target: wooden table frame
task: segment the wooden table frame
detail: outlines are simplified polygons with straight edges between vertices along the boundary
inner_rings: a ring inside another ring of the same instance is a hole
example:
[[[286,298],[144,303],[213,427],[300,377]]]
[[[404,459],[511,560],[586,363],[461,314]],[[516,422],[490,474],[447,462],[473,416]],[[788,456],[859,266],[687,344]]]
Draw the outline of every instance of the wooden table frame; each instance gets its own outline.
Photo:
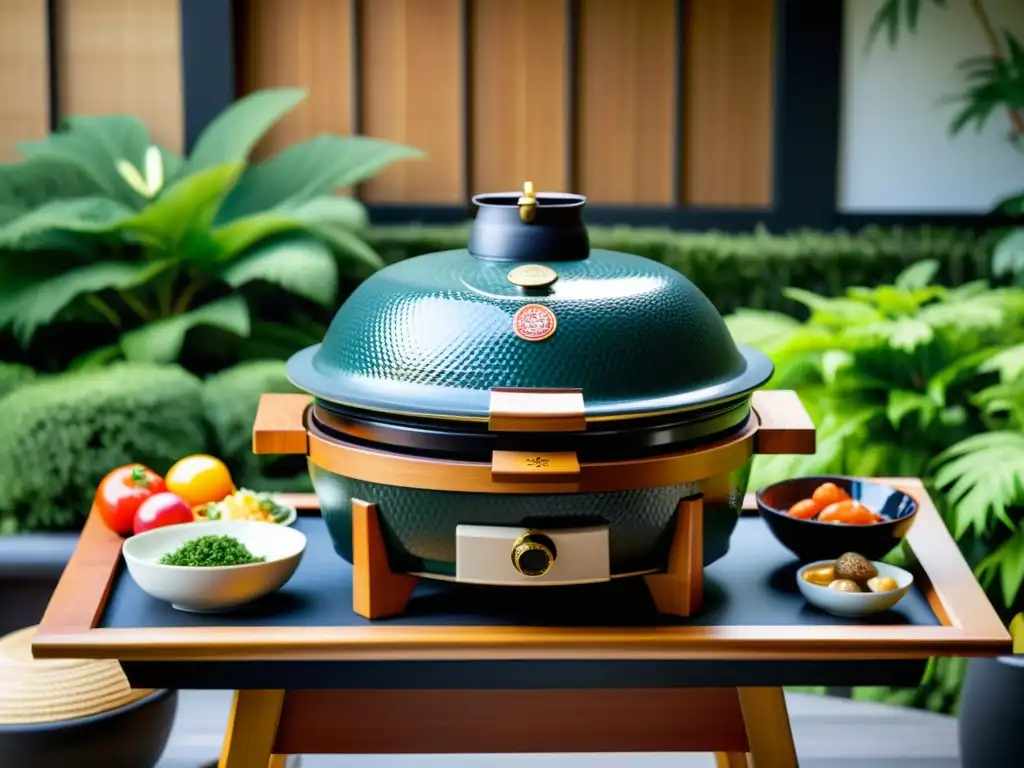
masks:
[[[941,626],[697,626],[612,628],[399,626],[333,627],[261,627],[258,638],[247,628],[97,628],[119,566],[122,539],[92,513],[37,631],[32,651],[38,658],[113,658],[121,661],[258,660],[549,660],[553,659],[694,660],[922,659],[934,656],[987,656],[1010,652],[1011,637],[983,593],[919,479],[899,478],[885,480],[913,496],[921,505],[906,540],[914,554],[917,580]],[[360,753],[606,751],[719,751],[719,766],[745,766],[744,752],[754,755],[759,768],[796,766],[796,761],[781,688],[670,688],[666,689],[377,691],[238,691],[221,764],[223,768],[266,766],[269,756],[301,752]],[[299,508],[317,508],[315,496],[299,495],[287,499]]]

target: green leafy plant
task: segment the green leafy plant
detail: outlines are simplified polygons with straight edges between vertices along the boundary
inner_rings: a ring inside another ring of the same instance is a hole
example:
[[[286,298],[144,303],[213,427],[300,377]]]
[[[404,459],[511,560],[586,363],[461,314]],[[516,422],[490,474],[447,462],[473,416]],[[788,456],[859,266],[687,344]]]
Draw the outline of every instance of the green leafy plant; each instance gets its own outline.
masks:
[[[92,365],[123,357],[130,361],[167,362],[178,360],[187,331],[202,325],[222,330],[221,344],[252,335],[252,304],[243,290],[256,283],[274,286],[315,305],[330,307],[336,302],[339,272],[365,274],[383,263],[359,235],[366,223],[365,208],[356,200],[333,192],[367,179],[394,161],[421,156],[421,152],[395,143],[359,136],[321,135],[291,147],[262,162],[249,163],[250,152],[262,136],[305,97],[301,89],[277,89],[253,93],[230,106],[204,129],[187,159],[153,143],[145,126],[132,116],[70,117],[46,140],[19,144],[22,162],[0,167],[0,331],[9,325],[20,343],[27,346],[41,327],[64,321],[105,324],[110,330],[110,342],[78,359],[75,365]]]
[[[872,288],[850,287],[842,297],[828,298],[800,289],[786,289],[783,294],[806,307],[811,317],[804,323],[777,312],[741,310],[726,319],[736,339],[766,351],[777,364],[773,387],[797,389],[820,429],[818,453],[808,457],[760,457],[755,465],[755,484],[801,473],[838,472],[856,475],[923,475],[933,457],[960,440],[984,429],[983,410],[970,399],[988,372],[986,364],[1024,339],[1024,292],[1013,288],[991,288],[979,280],[954,289],[931,284],[938,265],[933,261],[921,261],[901,273],[893,284]]]
[[[811,316],[804,323],[782,313],[744,309],[726,318],[735,339],[768,352],[777,366],[772,387],[796,389],[818,426],[818,451],[811,457],[757,457],[751,483],[756,486],[794,475],[832,473],[868,476],[921,476],[932,489],[951,531],[982,582],[995,593],[994,600],[1007,613],[1019,599],[1024,577],[1024,553],[1020,533],[1024,448],[1020,375],[1024,370],[1024,290],[976,281],[953,289],[933,284],[937,263],[926,259],[904,270],[891,285],[848,288],[841,297],[827,298],[801,289],[786,289],[785,296],[804,305]],[[917,689],[863,688],[854,697],[946,711],[954,710],[965,670],[963,659],[934,659]],[[906,554],[898,550],[891,557],[898,560]]]
[[[1013,610],[1024,586],[1024,432],[1024,344],[1018,344],[991,357],[979,367],[980,371],[994,374],[998,380],[971,396],[971,403],[978,409],[986,430],[959,441],[935,458],[934,485],[945,490],[950,506],[954,533],[959,538],[969,531],[978,539],[986,542],[986,554],[975,570],[983,586],[994,590],[997,585],[1004,612]]]

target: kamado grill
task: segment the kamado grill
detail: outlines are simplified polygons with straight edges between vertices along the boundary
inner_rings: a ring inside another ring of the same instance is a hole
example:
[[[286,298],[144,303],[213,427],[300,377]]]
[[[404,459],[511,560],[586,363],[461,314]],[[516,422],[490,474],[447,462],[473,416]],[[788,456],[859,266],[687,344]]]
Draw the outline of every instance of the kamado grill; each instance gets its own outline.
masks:
[[[255,453],[305,453],[324,517],[338,553],[354,565],[355,610],[370,619],[402,611],[418,576],[490,585],[539,586],[591,583],[644,575],[660,611],[687,616],[699,606],[702,568],[725,554],[740,511],[754,453],[811,453],[815,429],[792,391],[756,391],[772,377],[773,365],[765,355],[735,343],[713,304],[684,276],[651,260],[623,253],[590,249],[579,194],[534,194],[529,183],[523,193],[480,194],[468,249],[420,256],[386,267],[361,284],[341,307],[321,343],[299,352],[288,361],[288,376],[306,395],[264,395],[253,432]]]

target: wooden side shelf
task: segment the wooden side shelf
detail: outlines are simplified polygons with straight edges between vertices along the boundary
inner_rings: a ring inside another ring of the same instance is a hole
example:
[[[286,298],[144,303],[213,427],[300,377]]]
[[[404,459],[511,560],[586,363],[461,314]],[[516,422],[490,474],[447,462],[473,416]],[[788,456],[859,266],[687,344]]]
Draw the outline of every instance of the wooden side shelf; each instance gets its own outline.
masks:
[[[703,590],[703,500],[702,495],[681,500],[677,511],[676,524],[666,573],[645,576],[645,581],[659,611],[665,614],[685,617],[699,612],[702,606]]]

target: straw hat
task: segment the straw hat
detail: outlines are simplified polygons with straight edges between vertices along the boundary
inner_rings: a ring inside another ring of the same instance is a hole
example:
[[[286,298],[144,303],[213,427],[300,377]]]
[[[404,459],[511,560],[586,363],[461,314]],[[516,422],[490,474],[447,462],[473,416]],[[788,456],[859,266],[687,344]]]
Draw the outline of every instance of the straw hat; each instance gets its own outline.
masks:
[[[32,626],[0,637],[0,724],[20,724],[50,722],[84,717],[116,709],[151,694],[152,690],[132,690],[118,662],[113,660],[33,659],[31,651],[31,644],[37,628]]]

